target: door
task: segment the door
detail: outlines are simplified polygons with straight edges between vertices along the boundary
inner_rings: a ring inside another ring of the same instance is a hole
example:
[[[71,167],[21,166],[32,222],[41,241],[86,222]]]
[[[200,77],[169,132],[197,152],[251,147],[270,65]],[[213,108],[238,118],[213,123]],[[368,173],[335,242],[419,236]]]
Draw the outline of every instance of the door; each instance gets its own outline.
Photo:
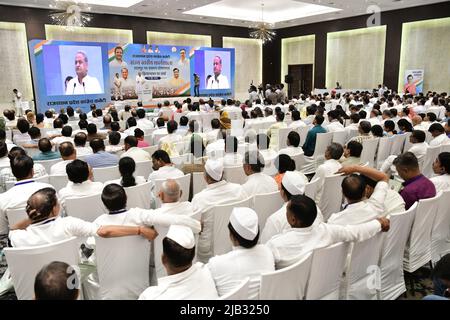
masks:
[[[300,64],[298,65],[288,65],[288,74],[291,75],[293,82],[289,86],[288,94],[290,99],[291,98],[296,95],[297,97],[301,94],[308,94],[312,91],[313,85],[313,64]]]

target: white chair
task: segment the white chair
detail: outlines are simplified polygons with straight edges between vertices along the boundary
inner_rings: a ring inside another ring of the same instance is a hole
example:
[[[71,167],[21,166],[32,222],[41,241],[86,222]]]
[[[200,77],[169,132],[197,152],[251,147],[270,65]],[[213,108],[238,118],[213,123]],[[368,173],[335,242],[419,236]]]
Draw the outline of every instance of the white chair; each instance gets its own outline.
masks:
[[[21,208],[17,209],[8,209],[6,210],[6,214],[8,221],[9,229],[10,229],[16,224],[28,218],[25,208]]]
[[[225,167],[224,172],[224,179],[228,182],[239,184],[244,184],[247,180],[248,179],[243,169],[243,168],[242,164],[241,166],[231,167]]]
[[[379,139],[379,143],[377,155],[376,159],[377,163],[377,168],[380,168],[384,162],[388,157],[390,155],[391,145],[391,139],[390,141],[388,137],[384,137]]]
[[[357,129],[350,129],[348,130],[347,131],[347,142],[353,138],[359,135],[359,130]]]
[[[314,173],[318,166],[323,163],[324,159],[325,152],[327,147],[332,143],[333,133],[318,133],[317,135],[315,149],[314,153],[312,157],[305,157],[305,165],[301,171],[305,174],[310,174]]]
[[[346,300],[375,300],[378,298],[379,282],[378,273],[377,273],[381,247],[382,241],[382,236],[380,232],[371,238],[364,241],[354,243],[351,255],[349,267],[347,269],[345,278],[346,296]],[[374,274],[369,271],[374,267]]]
[[[141,149],[149,153],[151,157],[155,151],[158,150],[158,146],[156,145],[150,145],[152,146],[145,147]]]
[[[154,271],[157,279],[167,276],[167,273],[165,268],[163,264],[162,263],[161,258],[163,251],[163,247],[162,242],[165,237],[166,237],[169,227],[155,226],[156,230],[157,230],[158,234],[157,238],[153,241],[154,248],[153,253],[155,269]]]
[[[403,153],[408,151],[413,145],[410,141],[410,137],[412,133],[413,132],[406,132],[404,134],[405,136],[405,140],[403,149]]]
[[[129,209],[138,207],[144,209],[150,209],[151,201],[151,182],[147,182],[142,184],[131,187],[124,188],[127,195],[127,208]]]
[[[69,180],[67,175],[50,175],[49,178],[49,183],[54,187],[56,191],[58,191],[65,187],[66,187],[67,184]]]
[[[96,262],[100,288],[99,293],[100,298],[106,300],[136,300],[139,296],[150,284],[150,260],[151,242],[140,236],[126,236],[128,237],[110,238],[96,238]]]
[[[171,157],[171,161],[175,166],[177,168],[181,170],[182,168],[185,163],[191,163],[192,161],[192,154],[190,153],[186,153],[188,154],[183,154],[179,156]]]
[[[188,174],[178,178],[173,178],[180,186],[181,191],[182,189],[182,195],[180,199],[180,201],[188,201],[190,190],[190,175]],[[161,188],[163,182],[164,182],[168,179],[158,179],[154,181],[155,185],[154,190],[154,194],[156,198],[156,207],[159,208],[161,204],[160,200],[157,196]]]
[[[378,144],[379,142],[379,138],[375,138],[377,139],[364,140],[362,144],[363,148],[360,159],[361,163],[365,163],[367,162],[369,163],[369,167],[374,167],[375,158]]]
[[[414,217],[416,213],[417,203],[416,203],[407,210],[406,212],[390,215],[390,228],[389,232],[383,233],[383,242],[381,250],[379,265],[381,274],[381,287],[379,299],[382,300],[395,300],[406,291],[403,269],[403,257],[406,244],[411,228]]]
[[[60,158],[56,159],[50,160],[45,160],[35,161],[34,163],[43,165],[47,173],[50,173],[50,170],[53,165],[62,161],[62,159]]]
[[[432,167],[433,163],[441,152],[441,146],[435,146],[433,147],[427,147],[427,151],[424,157],[422,170],[422,174],[427,177],[429,178],[435,175]]]
[[[49,183],[49,176],[47,175],[45,175],[37,178],[33,178],[34,181],[37,182],[45,183]],[[15,186],[15,183],[16,185],[17,181],[10,181],[10,180],[5,182],[6,188],[6,190],[8,190]]]
[[[144,135],[144,141],[148,143],[152,148],[153,146],[152,147],[153,141],[153,133],[146,135]],[[148,148],[150,147],[145,147]]]
[[[450,152],[450,144],[444,144],[446,145],[441,145],[441,153],[444,152]]]
[[[391,155],[395,155],[397,156],[401,154],[403,150],[403,148],[405,141],[406,135],[396,134],[388,138],[391,142],[390,156]]]
[[[95,168],[91,169],[93,170],[94,181],[103,183],[107,181],[113,180],[121,178],[120,172],[119,171],[118,166],[112,166],[110,167],[103,167]]]
[[[342,144],[340,145],[344,146],[347,140],[347,132],[343,130],[341,131],[337,131],[333,132],[333,137],[332,142]]]
[[[291,159],[295,162],[296,170],[299,171],[303,168],[306,162],[304,154],[298,154],[291,157]]]
[[[201,191],[206,188],[207,184],[204,178],[204,173],[202,172],[193,172],[192,175],[192,183],[193,193],[192,191],[193,196],[200,192]]]
[[[12,279],[16,295],[19,300],[32,300],[34,297],[34,284],[37,273],[41,270],[43,266],[48,264],[53,261],[59,261],[64,262],[75,268],[79,262],[79,240],[74,237],[69,239],[54,243],[35,247],[15,248],[4,248],[3,251],[5,255]]]
[[[305,186],[305,195],[314,200],[316,196],[320,179],[315,179],[315,180],[308,182]]]
[[[341,184],[345,176],[338,174],[330,176],[325,177],[324,181],[323,192],[318,205],[323,215],[325,223],[331,215],[331,214],[336,213],[341,211],[342,199],[342,189]]]
[[[433,138],[433,137],[429,131],[424,131],[426,135],[426,139],[425,142],[429,143]]]
[[[228,293],[220,297],[219,300],[248,300],[248,294],[250,278],[248,277],[241,281],[241,282],[236,288],[232,290]]]
[[[307,126],[301,126],[300,128],[299,126],[297,130],[300,136],[300,146],[303,146],[305,142],[309,129],[309,127]]]
[[[287,138],[288,136],[291,131],[295,131],[291,128],[280,128],[278,132],[278,150],[280,150],[287,147]]]
[[[261,231],[264,228],[267,218],[272,214],[280,209],[284,204],[284,202],[281,196],[279,191],[275,191],[277,192],[255,195],[252,199],[252,207],[258,216],[259,227]]]
[[[312,253],[309,253],[308,255],[292,265],[276,271],[268,273],[264,273],[261,275],[260,298],[262,300],[303,300],[305,296],[306,288],[311,268],[312,260]]]
[[[410,273],[414,272],[421,267],[431,261],[431,233],[438,206],[441,193],[432,198],[420,200],[418,203],[416,214],[414,218],[411,230],[405,250],[404,254],[403,265],[404,270]]]
[[[69,216],[75,217],[89,222],[92,222],[98,217],[102,214],[106,213],[106,210],[102,202],[100,193],[95,195],[82,197],[72,198],[67,198],[65,201],[65,213]]]
[[[345,267],[348,250],[348,243],[339,243],[328,247],[316,249],[313,251],[312,262],[306,292],[306,300],[339,300],[341,280]]]
[[[168,135],[168,133],[153,133],[152,140],[153,138],[153,144],[158,146],[161,139],[162,138]]]
[[[152,165],[153,165],[152,161],[148,160],[150,161],[140,161],[135,163],[136,165],[134,176],[143,176],[146,180],[153,171]]]
[[[433,264],[438,262],[442,256],[446,254],[448,249],[446,247],[450,234],[450,190],[445,190],[447,191],[443,191],[439,201],[438,208],[433,225],[432,232],[431,236],[432,236],[431,242],[432,250],[432,260]]]

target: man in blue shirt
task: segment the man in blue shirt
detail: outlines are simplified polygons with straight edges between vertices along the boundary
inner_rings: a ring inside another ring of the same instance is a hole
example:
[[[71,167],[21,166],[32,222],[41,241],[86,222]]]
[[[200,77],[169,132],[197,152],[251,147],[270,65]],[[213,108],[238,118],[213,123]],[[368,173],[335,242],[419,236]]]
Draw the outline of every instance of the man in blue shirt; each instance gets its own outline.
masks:
[[[61,158],[59,152],[56,152],[52,151],[52,145],[49,139],[47,138],[41,138],[38,143],[38,147],[41,152],[33,156],[33,160],[38,161],[47,160],[51,160]]]
[[[117,155],[105,152],[105,148],[104,141],[98,138],[96,138],[90,141],[90,146],[93,150],[93,154],[86,156],[85,160],[92,168],[116,166],[118,163],[119,159]]]
[[[308,131],[308,132],[303,148],[305,156],[312,156],[314,153],[316,144],[317,134],[320,133],[327,133],[326,129],[321,126],[324,121],[324,117],[321,115],[316,115],[314,121],[313,120],[314,127]]]

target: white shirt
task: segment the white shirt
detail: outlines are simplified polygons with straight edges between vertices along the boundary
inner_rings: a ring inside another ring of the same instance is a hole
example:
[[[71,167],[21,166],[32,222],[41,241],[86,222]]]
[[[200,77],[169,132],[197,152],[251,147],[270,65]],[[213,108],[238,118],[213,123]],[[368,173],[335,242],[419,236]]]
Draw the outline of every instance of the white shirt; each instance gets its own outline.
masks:
[[[324,182],[326,177],[334,175],[342,166],[338,161],[333,159],[328,159],[330,160],[327,160],[321,165],[317,168],[316,173],[311,180],[312,181],[316,179],[317,177],[320,181],[318,183],[318,188],[315,201],[318,204],[322,195]]]
[[[434,186],[435,184],[436,192],[448,190],[450,189],[450,174],[445,174],[434,177],[433,177],[429,179],[433,182]]]
[[[275,271],[275,262],[271,251],[266,245],[257,245],[252,248],[247,249],[242,247],[233,247],[233,250],[225,254],[211,258],[207,264],[215,283],[219,296],[223,296],[237,287],[246,277],[250,277],[250,285],[248,295],[248,299],[258,299],[259,295],[260,282],[262,273],[271,272]]]
[[[237,153],[225,153],[224,157],[223,158],[223,162],[224,168],[227,168],[241,166],[243,165],[243,158],[241,154]]]
[[[151,120],[149,120],[144,118],[142,118],[137,119],[137,127],[143,130],[150,129],[154,128],[154,125]]]
[[[77,157],[82,156],[93,154],[92,148],[88,147],[84,147],[78,146],[80,147],[76,147]]]
[[[120,158],[129,157],[131,157],[135,162],[148,161],[152,160],[150,154],[144,150],[140,149],[142,148],[135,147],[131,147],[120,156]]]
[[[64,207],[65,199],[70,198],[74,198],[93,195],[102,193],[104,185],[100,182],[94,182],[90,180],[87,180],[81,183],[74,183],[69,181],[67,185],[58,192],[59,199],[62,206]]]
[[[242,186],[237,184],[227,182],[223,180],[221,181],[207,185],[207,187],[199,193],[194,196],[192,200],[193,208],[195,214],[200,213],[202,214],[203,229],[199,236],[197,252],[200,261],[207,261],[212,256],[213,252],[212,243],[211,243],[213,228],[213,213],[208,211],[211,208],[216,205],[228,204],[240,201],[249,198]]]
[[[6,214],[6,211],[10,209],[16,209],[25,208],[28,200],[31,195],[35,192],[41,189],[46,188],[50,188],[55,189],[52,185],[46,183],[36,182],[32,179],[22,180],[16,183],[16,185],[7,191],[0,194],[0,235],[4,235],[8,233],[8,222]]]
[[[275,259],[276,269],[280,269],[291,265],[305,257],[305,255],[311,252],[315,249],[322,248],[332,245],[339,242],[358,241],[363,241],[375,236],[381,229],[381,224],[377,221],[370,221],[370,222],[358,225],[351,226],[345,226],[333,225],[322,223],[305,228],[293,228],[286,230],[281,234],[275,236],[267,242],[267,246],[271,249]]]
[[[332,214],[326,223],[332,224],[347,225],[352,225],[364,223],[372,220],[378,217],[383,215],[385,208],[384,204],[389,187],[387,183],[383,181],[377,182],[377,184],[373,193],[369,199],[352,204],[348,204],[346,208],[340,212]]]
[[[167,165],[162,167],[161,167],[157,170],[152,172],[149,176],[147,180],[153,182],[151,188],[153,189],[155,180],[172,179],[179,178],[184,176],[184,173],[173,165]]]
[[[212,129],[211,131],[204,133],[204,139],[205,145],[209,145],[209,144],[214,142],[217,141],[220,130],[221,129]]]
[[[60,136],[62,137],[56,137],[52,139],[52,141],[57,147],[61,144],[65,142],[72,142],[70,143],[74,144],[74,139],[70,137]]]
[[[103,93],[103,89],[102,89],[98,80],[94,77],[92,77],[88,75],[87,75],[83,78],[81,83],[78,82],[78,78],[76,77],[70,80],[68,84],[67,83],[66,95],[72,95],[93,94],[99,94]]]
[[[31,143],[31,139],[30,135],[26,132],[27,133],[15,133],[13,137],[13,143],[17,145],[27,144]]]
[[[427,152],[428,144],[425,142],[421,143],[416,143],[412,144],[412,145],[408,151],[413,153],[417,158],[419,163],[423,163],[424,159],[425,156]]]
[[[430,147],[444,145],[448,144],[450,141],[450,140],[445,133],[442,134],[432,139],[429,143],[429,145]]]
[[[146,183],[146,179],[142,176],[135,176],[135,181],[136,185],[140,185]],[[120,179],[110,180],[104,183],[104,186],[111,184],[116,184],[121,185],[122,178],[118,178]]]
[[[160,139],[159,142],[159,148],[161,148],[165,143],[168,144],[172,144],[180,142],[183,140],[183,137],[175,133],[171,133],[173,134],[168,134]]]
[[[217,292],[214,281],[208,268],[204,264],[197,262],[184,272],[164,277],[158,279],[158,286],[153,286],[148,288],[139,296],[139,300],[212,300],[218,298]]]
[[[380,216],[384,217],[392,215],[392,214],[401,213],[405,211],[405,202],[401,196],[398,192],[389,188],[388,188],[385,200],[384,207],[385,205],[385,209],[384,211]]]
[[[53,175],[67,175],[66,170],[67,163],[68,164],[70,163],[74,160],[63,160],[53,165],[52,166],[50,169],[50,174]]]
[[[279,151],[279,154],[285,154],[291,156],[289,157],[293,157],[304,154],[304,152],[302,148],[300,147],[289,146],[285,148],[284,148]],[[299,169],[298,167],[297,169]]]
[[[330,132],[335,132],[344,131],[344,126],[337,120],[333,120],[332,122],[327,125],[327,131]]]
[[[307,126],[304,121],[300,120],[296,120],[298,121],[294,121],[287,127],[294,129],[300,128],[301,127],[305,127]]]
[[[215,76],[212,76],[208,81],[207,85],[207,89],[229,89],[230,87],[227,77],[221,74],[217,77],[217,80]]]
[[[248,177],[248,179],[246,183],[242,185],[242,186],[245,191],[247,195],[252,197],[258,194],[262,194],[271,193],[278,191],[278,186],[275,180],[271,177],[261,172],[259,173],[254,173]]]

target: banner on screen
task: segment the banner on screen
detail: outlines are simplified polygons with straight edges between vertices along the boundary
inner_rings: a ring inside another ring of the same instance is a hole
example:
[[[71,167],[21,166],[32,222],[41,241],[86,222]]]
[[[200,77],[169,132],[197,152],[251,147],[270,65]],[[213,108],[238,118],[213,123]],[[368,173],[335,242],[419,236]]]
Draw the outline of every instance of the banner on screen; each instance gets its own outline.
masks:
[[[57,109],[68,106],[88,110],[91,103],[102,105],[116,101],[128,101],[132,104],[140,101],[147,103],[154,99],[161,98],[195,96],[229,98],[234,96],[234,49],[210,48],[200,48],[185,46],[77,42],[42,40],[32,40],[29,44],[35,90],[39,113],[51,108]]]
[[[414,95],[423,92],[423,88],[424,70],[422,69],[410,69],[412,70],[407,70],[405,71],[404,80],[404,84],[403,93],[406,94],[412,94]]]

